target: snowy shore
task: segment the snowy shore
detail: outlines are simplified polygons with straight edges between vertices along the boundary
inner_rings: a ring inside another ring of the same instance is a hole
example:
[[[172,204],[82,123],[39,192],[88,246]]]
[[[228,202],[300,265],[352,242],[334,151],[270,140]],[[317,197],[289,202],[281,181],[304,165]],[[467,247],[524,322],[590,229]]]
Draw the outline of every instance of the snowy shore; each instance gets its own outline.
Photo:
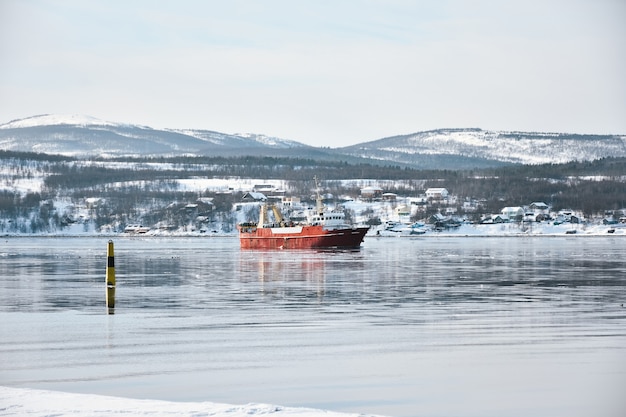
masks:
[[[556,225],[548,222],[540,223],[527,223],[522,226],[517,223],[485,224],[462,224],[458,227],[436,231],[427,225],[423,227],[412,229],[409,225],[399,224],[389,230],[384,225],[373,226],[367,234],[365,238],[380,237],[422,237],[426,238],[439,237],[505,237],[544,236],[554,237],[559,236],[598,236],[602,237],[619,236],[626,236],[626,224],[609,225],[599,224],[575,224],[565,223]],[[82,226],[77,225],[59,232],[51,233],[4,233],[2,237],[134,237],[138,236],[175,237],[237,237],[237,231],[228,233],[218,232],[186,231],[182,230],[168,231],[153,229],[145,233],[123,233],[99,232],[92,230],[85,231]]]
[[[42,417],[46,416],[65,417],[85,416],[94,417],[106,417],[123,415],[159,417],[205,416],[222,417],[242,417],[271,415],[285,417],[315,417],[319,416],[332,417],[374,417],[370,415],[341,413],[315,409],[287,407],[265,404],[232,405],[208,402],[173,402],[154,400],[142,400],[86,394],[80,394],[0,386],[0,415],[7,416],[27,416]]]
[[[463,224],[456,228],[445,229],[440,231],[435,231],[427,227],[411,229],[409,226],[399,225],[387,231],[384,227],[376,227],[371,229],[367,236],[379,236],[383,237],[396,236],[445,237],[499,237],[550,236],[626,236],[626,225],[580,224],[565,223],[556,225],[552,223],[543,222],[541,223],[527,223],[522,226],[517,223],[485,224]]]

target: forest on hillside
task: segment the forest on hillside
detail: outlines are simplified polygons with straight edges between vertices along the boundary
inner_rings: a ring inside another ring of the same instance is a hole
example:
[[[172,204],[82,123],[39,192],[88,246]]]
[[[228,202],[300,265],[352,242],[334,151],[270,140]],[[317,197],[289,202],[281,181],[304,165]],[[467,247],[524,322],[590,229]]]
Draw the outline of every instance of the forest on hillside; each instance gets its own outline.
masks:
[[[395,189],[410,195],[430,187],[445,187],[461,199],[483,199],[489,210],[506,205],[522,204],[529,201],[544,201],[557,209],[564,208],[575,209],[590,214],[605,210],[614,210],[626,207],[626,158],[608,158],[592,161],[557,164],[511,166],[476,170],[424,170],[367,164],[350,164],[346,162],[323,162],[307,159],[259,157],[246,156],[230,158],[189,157],[137,159],[133,158],[117,159],[109,162],[126,163],[126,167],[108,167],[104,165],[79,165],[71,163],[56,163],[52,166],[51,175],[45,179],[46,189],[52,192],[59,189],[94,190],[98,191],[107,184],[123,181],[159,181],[164,191],[168,191],[166,185],[169,180],[197,177],[238,177],[264,179],[276,179],[289,181],[292,190],[305,196],[309,194],[314,176],[326,183],[328,191],[335,194],[358,195],[359,190],[338,186],[337,180],[362,179],[397,181],[405,185]]]

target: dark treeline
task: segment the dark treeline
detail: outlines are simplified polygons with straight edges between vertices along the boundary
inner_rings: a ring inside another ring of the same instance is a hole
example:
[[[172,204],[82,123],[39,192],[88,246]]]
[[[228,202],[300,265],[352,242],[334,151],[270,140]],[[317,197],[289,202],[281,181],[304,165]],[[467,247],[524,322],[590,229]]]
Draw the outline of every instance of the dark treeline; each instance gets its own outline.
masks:
[[[113,182],[128,181],[139,181],[170,180],[201,176],[210,178],[228,176],[267,179],[283,179],[295,181],[309,181],[315,176],[323,180],[355,179],[362,178],[397,180],[409,180],[418,177],[438,178],[438,171],[420,171],[414,169],[363,164],[352,165],[345,162],[323,162],[306,159],[260,157],[236,157],[232,158],[216,157],[175,157],[177,158],[127,159],[119,159],[109,161],[129,163],[127,168],[108,168],[102,165],[76,164],[58,164],[53,166],[53,174],[46,178],[45,185],[49,188],[86,188]],[[175,168],[155,168],[154,164],[172,164]]]
[[[592,161],[577,161],[561,164],[519,165],[509,165],[501,167],[470,170],[442,170],[432,169],[426,170],[395,165],[365,164],[367,163],[353,164],[343,161],[328,161],[283,157],[258,157],[252,156],[228,157],[186,156],[188,157],[134,158],[117,158],[110,161],[136,163],[166,163],[191,166],[215,166],[218,173],[246,177],[256,177],[255,173],[265,173],[264,178],[310,180],[310,172],[320,170],[325,180],[352,179],[365,178],[394,180],[417,179],[445,179],[449,177],[498,176],[518,176],[530,178],[561,178],[569,176],[593,175],[616,176],[626,175],[626,158],[604,158]],[[303,172],[302,176],[297,174]]]
[[[554,210],[567,209],[578,209],[589,215],[606,210],[616,210],[626,208],[626,158],[606,158],[598,160],[560,164],[526,165],[467,172],[463,171],[448,172],[441,186],[447,187],[462,198],[483,199],[490,211],[495,212],[503,206],[514,206],[528,204],[534,201],[540,201],[551,205]],[[431,181],[430,185],[435,186]]]
[[[54,173],[44,180],[44,185],[49,189],[66,188],[64,189],[89,188],[116,182],[137,181],[148,181],[167,180],[187,178],[193,174],[189,171],[159,170],[149,169],[127,168],[116,169],[99,166],[80,166],[73,165],[69,166],[58,166],[54,169]],[[196,171],[193,175],[199,175]]]
[[[461,200],[474,199],[481,200],[487,212],[499,212],[503,206],[520,206],[527,205],[533,202],[544,202],[552,206],[553,210],[570,209],[580,210],[589,215],[606,210],[618,210],[626,207],[626,185],[623,180],[614,179],[590,180],[573,179],[558,181],[551,179],[531,179],[514,176],[502,176],[498,177],[471,178],[466,177],[426,183],[427,185],[447,188],[459,196]]]
[[[73,161],[77,159],[67,156],[51,154],[31,152],[20,152],[14,151],[0,150],[0,160],[9,159],[28,160],[37,161],[54,162]]]
[[[90,161],[102,163],[97,165],[75,164],[76,158],[57,155],[23,152],[0,151],[0,159],[17,159],[58,163],[52,165],[56,176],[69,176],[75,179],[76,175],[100,177],[102,183],[117,181],[121,178],[128,180],[163,178],[184,178],[185,171],[192,175],[220,175],[275,179],[310,180],[313,174],[325,180],[356,179],[360,178],[394,180],[429,179],[452,180],[459,178],[492,177],[506,178],[511,177],[560,179],[571,176],[588,176],[592,175],[615,176],[625,175],[626,158],[605,158],[593,161],[571,162],[563,164],[517,165],[469,170],[442,170],[432,169],[426,170],[396,165],[387,165],[363,163],[354,164],[343,161],[323,161],[302,158],[253,156],[226,157],[218,156],[137,157],[95,158]],[[131,168],[110,168],[102,167],[108,162],[128,163]],[[167,170],[151,168],[152,164],[173,164],[177,169]],[[65,183],[59,178],[51,182]]]
[[[589,176],[593,175],[612,176],[622,176],[626,175],[626,158],[604,158],[592,161],[574,161],[562,164],[521,165],[515,165],[490,169],[484,169],[477,172],[485,174],[491,173],[496,176],[521,176],[529,178],[565,178],[573,176]]]

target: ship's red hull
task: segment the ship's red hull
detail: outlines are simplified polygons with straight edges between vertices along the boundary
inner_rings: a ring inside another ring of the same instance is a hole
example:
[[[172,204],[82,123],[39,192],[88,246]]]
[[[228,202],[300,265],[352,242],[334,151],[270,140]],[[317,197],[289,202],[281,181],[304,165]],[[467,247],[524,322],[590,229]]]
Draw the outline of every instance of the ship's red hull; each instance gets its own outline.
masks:
[[[325,229],[321,226],[297,226],[295,227],[277,227],[273,228],[239,227],[240,245],[242,249],[297,249],[332,248],[358,248],[361,244],[365,235],[370,227],[347,228],[330,230]]]

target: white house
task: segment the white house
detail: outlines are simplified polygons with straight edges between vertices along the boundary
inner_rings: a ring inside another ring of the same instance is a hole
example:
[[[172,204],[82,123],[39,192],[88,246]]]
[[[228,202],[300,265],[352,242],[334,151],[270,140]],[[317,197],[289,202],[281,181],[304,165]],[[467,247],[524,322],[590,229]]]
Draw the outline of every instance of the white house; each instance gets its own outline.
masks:
[[[449,194],[447,189],[445,188],[430,188],[426,190],[426,197],[430,199],[439,200],[447,199]]]
[[[365,199],[369,199],[380,198],[382,195],[383,190],[381,188],[373,186],[369,186],[361,189],[360,194],[361,192],[361,197]]]
[[[524,214],[524,209],[521,207],[504,207],[501,211],[502,216],[509,219],[510,220],[514,220],[518,218],[523,218]]]
[[[529,208],[534,211],[541,213],[545,213],[546,212],[549,210],[549,206],[546,204],[542,202],[534,202],[530,204]]]
[[[411,209],[410,207],[404,204],[403,204],[396,207],[395,211],[398,218],[401,223],[410,223]]]

